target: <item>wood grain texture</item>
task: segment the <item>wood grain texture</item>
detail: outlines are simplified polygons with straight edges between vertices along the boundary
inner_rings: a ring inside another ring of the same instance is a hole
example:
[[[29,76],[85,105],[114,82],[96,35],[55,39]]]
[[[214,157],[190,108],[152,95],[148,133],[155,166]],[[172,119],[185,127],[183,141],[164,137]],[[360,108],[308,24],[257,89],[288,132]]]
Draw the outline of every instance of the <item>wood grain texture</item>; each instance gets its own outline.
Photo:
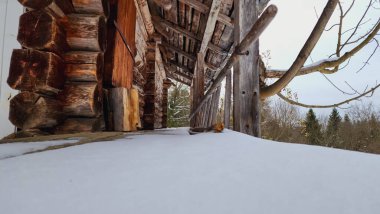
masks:
[[[234,98],[235,102],[234,115],[234,130],[254,136],[260,137],[261,133],[260,128],[260,107],[259,84],[259,42],[257,42],[248,47],[249,55],[240,57],[242,58],[234,65],[234,73],[236,76],[234,79]],[[249,0],[244,2],[237,0],[234,1],[236,7],[235,16],[235,42],[240,43],[252,26],[256,21],[258,17],[256,5],[256,0]],[[246,8],[252,8],[251,10],[247,10]]]
[[[22,5],[30,9],[41,10],[45,10],[45,11],[50,13],[57,18],[65,18],[66,14],[69,14],[74,12],[74,8],[72,3],[71,0],[18,0]]]
[[[43,50],[53,52],[61,56],[68,48],[65,32],[63,28],[59,25],[56,19],[50,14],[40,10],[35,10],[24,13],[20,18],[19,29],[17,39],[22,46],[30,49]]]
[[[106,45],[106,21],[104,16],[97,15],[81,14],[70,14],[66,23],[65,24],[67,39],[68,44],[72,51],[92,51],[101,52],[105,51]]]
[[[59,97],[62,102],[63,107],[63,111],[67,116],[84,117],[97,117],[102,114],[103,96],[102,88],[101,84],[89,82],[90,83],[74,83],[66,84],[63,91],[61,92]]]
[[[31,92],[22,92],[17,95],[10,101],[10,105],[9,120],[17,127],[23,130],[33,129],[50,128],[55,126],[60,123],[63,117],[62,113],[62,109],[60,104],[58,100]]]
[[[112,76],[112,85],[115,87],[124,87],[131,90],[133,80],[133,76],[134,58],[136,54],[135,38],[136,26],[136,8],[133,0],[127,0],[123,1],[118,1],[117,20],[118,25],[123,34],[126,38],[128,45],[133,53],[130,53],[128,49],[125,45],[120,35],[116,32],[114,55],[113,67]]]
[[[106,17],[108,17],[110,12],[110,9],[109,0],[72,0],[73,5],[76,12],[76,13],[89,14],[94,14],[103,15]]]
[[[53,53],[34,50],[20,49],[15,49],[12,54],[8,78],[7,82],[10,87],[17,90],[26,91],[36,92],[48,94],[56,94],[63,88],[64,80],[65,82],[64,73],[65,65],[63,61],[60,57]]]
[[[116,88],[112,88],[111,91],[111,97],[114,127],[114,131],[124,131],[128,132],[131,131],[135,131],[139,128],[141,128],[141,125],[139,111],[139,97],[137,89]]]
[[[57,126],[54,133],[57,134],[66,134],[84,132],[94,132],[103,131],[105,128],[105,124],[104,119],[102,116],[95,118],[68,118],[61,124]]]

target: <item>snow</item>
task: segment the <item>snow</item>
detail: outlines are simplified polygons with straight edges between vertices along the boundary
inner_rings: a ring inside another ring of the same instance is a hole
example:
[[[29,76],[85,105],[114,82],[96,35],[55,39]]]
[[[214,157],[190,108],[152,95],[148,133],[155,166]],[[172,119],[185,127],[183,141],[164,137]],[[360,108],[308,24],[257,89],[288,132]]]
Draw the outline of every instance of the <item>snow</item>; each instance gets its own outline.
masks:
[[[19,156],[24,154],[27,153],[33,152],[45,149],[51,146],[56,146],[66,144],[70,144],[78,142],[78,140],[63,140],[61,141],[48,141],[40,142],[18,143],[14,143],[0,144],[0,160],[3,159]]]
[[[378,214],[380,209],[380,156],[312,146],[278,143],[255,138],[227,130],[220,134],[208,133],[189,136],[186,129],[170,129],[138,135],[127,135],[125,139],[87,144],[0,160],[0,213],[13,214],[51,214],[83,213],[100,214],[108,213],[117,214],[171,214],[229,214],[233,213],[246,214],[258,213],[269,214],[314,214],[335,214],[340,213],[351,214]]]

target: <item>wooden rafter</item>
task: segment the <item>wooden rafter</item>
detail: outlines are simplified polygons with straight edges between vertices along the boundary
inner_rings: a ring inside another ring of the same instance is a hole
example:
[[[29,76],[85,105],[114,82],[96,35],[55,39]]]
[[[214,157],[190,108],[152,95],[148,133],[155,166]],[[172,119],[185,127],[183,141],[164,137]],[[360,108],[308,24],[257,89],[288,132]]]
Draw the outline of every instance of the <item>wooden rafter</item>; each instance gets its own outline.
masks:
[[[222,0],[213,0],[212,3],[207,20],[207,22],[205,30],[201,44],[200,53],[205,54],[206,51],[209,43],[212,37],[215,27],[217,19],[220,9]]]
[[[188,5],[189,6],[202,13],[205,14],[209,13],[210,9],[210,7],[205,4],[204,4],[197,0],[179,0],[180,2]],[[226,25],[230,27],[232,27],[234,26],[233,21],[231,18],[224,14],[220,13],[219,13],[217,17],[217,20]]]
[[[162,41],[161,46],[165,48],[169,49],[185,57],[194,61],[196,60],[196,57],[193,55],[189,53],[184,51],[181,49],[170,44],[166,42]]]

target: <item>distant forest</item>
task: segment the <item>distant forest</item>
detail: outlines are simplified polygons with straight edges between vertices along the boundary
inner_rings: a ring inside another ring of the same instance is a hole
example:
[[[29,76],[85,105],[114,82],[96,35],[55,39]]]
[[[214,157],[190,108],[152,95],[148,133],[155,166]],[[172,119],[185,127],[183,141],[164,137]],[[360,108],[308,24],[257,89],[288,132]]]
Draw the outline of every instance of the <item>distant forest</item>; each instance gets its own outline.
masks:
[[[358,103],[353,105],[349,108],[344,110],[345,114],[340,113],[336,108],[332,109],[330,115],[318,115],[310,108],[306,114],[301,114],[300,108],[289,104],[281,100],[271,100],[262,103],[262,119],[261,123],[262,129],[262,137],[269,140],[284,142],[315,145],[330,147],[349,150],[380,154],[380,110],[370,103]],[[190,95],[189,88],[182,84],[177,83],[175,86],[171,87],[169,94],[168,117],[168,127],[185,127],[189,126],[188,116],[190,112]],[[220,105],[218,120],[221,121],[223,117],[223,105]],[[222,99],[220,103],[224,103]]]

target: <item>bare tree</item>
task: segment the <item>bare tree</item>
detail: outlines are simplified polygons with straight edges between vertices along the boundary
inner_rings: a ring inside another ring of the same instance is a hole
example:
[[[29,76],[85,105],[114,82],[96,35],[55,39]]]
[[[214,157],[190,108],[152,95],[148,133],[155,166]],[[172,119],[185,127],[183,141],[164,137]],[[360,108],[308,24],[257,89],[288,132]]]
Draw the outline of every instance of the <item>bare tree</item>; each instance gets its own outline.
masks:
[[[336,107],[359,99],[366,96],[371,96],[375,90],[379,88],[380,84],[367,88],[364,92],[359,92],[350,86],[353,91],[352,98],[329,105],[312,105],[304,104],[289,98],[281,94],[281,90],[287,86],[294,78],[298,76],[310,74],[315,72],[319,72],[325,75],[336,73],[346,68],[349,63],[351,58],[360,51],[367,45],[371,43],[375,44],[374,49],[359,71],[363,69],[373,57],[379,46],[378,38],[380,27],[380,16],[375,20],[370,20],[367,16],[371,10],[379,10],[380,2],[377,0],[367,0],[367,5],[357,23],[351,25],[346,20],[348,14],[359,3],[355,0],[348,1],[329,0],[322,13],[319,17],[318,21],[309,37],[290,68],[288,69],[276,69],[266,68],[262,62],[262,67],[264,71],[265,78],[273,78],[278,79],[272,84],[261,88],[261,98],[264,99],[277,94],[282,99],[292,104],[308,108],[327,108]],[[333,53],[327,58],[321,59],[309,65],[305,65],[306,60],[308,59],[315,46],[318,42],[323,32],[336,30],[337,34],[337,39],[336,46],[332,51]],[[337,23],[329,27],[327,25],[331,18],[335,10],[339,11]],[[361,30],[364,26],[369,28],[367,31],[361,34]]]

